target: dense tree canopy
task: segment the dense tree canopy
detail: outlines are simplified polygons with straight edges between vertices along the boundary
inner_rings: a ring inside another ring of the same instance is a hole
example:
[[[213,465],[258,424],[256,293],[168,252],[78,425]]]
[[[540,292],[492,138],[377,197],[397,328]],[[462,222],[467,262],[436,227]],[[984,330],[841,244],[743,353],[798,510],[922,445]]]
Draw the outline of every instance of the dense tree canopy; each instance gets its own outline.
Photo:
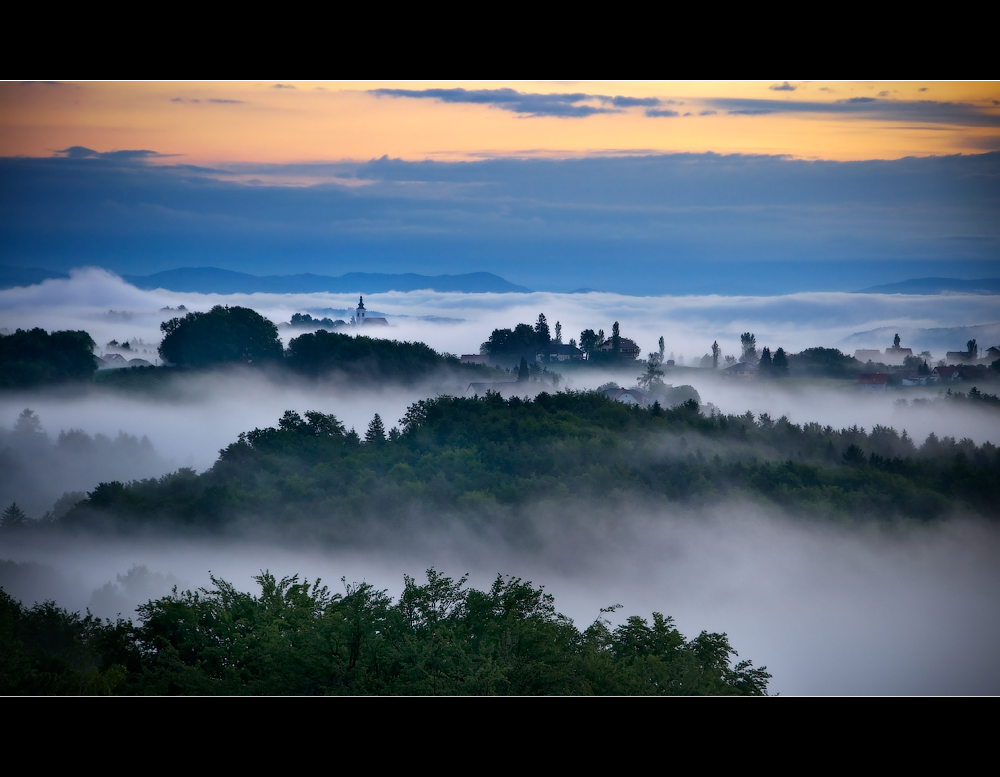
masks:
[[[303,374],[316,375],[335,370],[348,371],[360,376],[379,379],[390,379],[404,382],[421,379],[444,367],[460,367],[460,363],[457,358],[441,355],[423,343],[380,339],[359,335],[353,336],[319,330],[314,333],[304,334],[291,340],[286,355],[285,363],[292,369]]]
[[[482,399],[442,397],[413,404],[401,421],[401,434],[371,433],[366,444],[331,417],[313,413],[273,428],[247,432],[223,451],[213,468],[200,476],[186,469],[154,481],[102,484],[66,516],[65,523],[126,527],[160,522],[212,531],[237,520],[279,524],[285,532],[301,530],[339,540],[364,535],[372,525],[390,526],[408,515],[430,515],[468,523],[517,521],[545,501],[582,514],[625,498],[655,503],[687,501],[697,504],[736,497],[769,501],[792,513],[862,520],[935,520],[959,511],[1000,519],[1000,454],[996,446],[931,436],[919,447],[906,434],[887,427],[834,429],[816,424],[798,425],[761,414],[703,416],[693,399],[673,409],[628,407],[596,392],[540,394],[534,401],[490,395]],[[993,406],[984,394],[963,400]]]
[[[89,378],[98,367],[93,351],[95,343],[88,333],[83,331],[58,331],[50,334],[39,327],[28,331],[19,329],[12,335],[0,335],[0,388],[14,388]]]
[[[282,347],[277,328],[273,323],[251,309],[242,307],[216,306],[206,313],[192,312],[181,318],[175,318],[160,324],[164,337],[158,351],[162,358],[172,364],[185,367],[204,367],[222,363],[259,364],[282,358]]]
[[[465,587],[465,577],[456,581],[430,569],[423,584],[407,576],[398,602],[367,584],[345,584],[344,594],[333,594],[319,583],[262,573],[257,579],[260,596],[242,592],[224,580],[212,578],[213,588],[174,594],[140,606],[137,625],[123,620],[113,623],[68,613],[50,602],[27,609],[0,591],[0,694],[241,694],[543,695],[550,694],[713,695],[765,695],[770,674],[746,660],[733,664],[736,653],[725,634],[703,632],[693,640],[684,639],[670,618],[655,612],[651,623],[635,615],[616,628],[600,619],[582,632],[555,609],[553,598],[527,581],[499,576],[486,592]]]

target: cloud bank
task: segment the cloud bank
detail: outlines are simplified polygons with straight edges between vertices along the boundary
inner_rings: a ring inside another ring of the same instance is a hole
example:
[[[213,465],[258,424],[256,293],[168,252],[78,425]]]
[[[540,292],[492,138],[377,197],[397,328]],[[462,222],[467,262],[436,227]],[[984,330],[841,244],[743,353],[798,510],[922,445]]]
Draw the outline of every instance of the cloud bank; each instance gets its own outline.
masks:
[[[482,269],[527,287],[566,291],[584,287],[623,293],[673,293],[769,294],[808,290],[848,290],[915,277],[988,277],[1000,274],[1000,154],[842,163],[740,155],[690,154],[557,160],[491,160],[470,163],[406,162],[385,158],[363,163],[234,166],[228,170],[210,170],[150,159],[151,151],[100,153],[74,146],[55,159],[0,159],[0,246],[7,264],[63,270],[89,263],[136,276],[181,266],[213,266],[262,274],[298,272],[338,275],[355,270],[443,274]],[[290,176],[322,181],[310,186],[278,185]]]

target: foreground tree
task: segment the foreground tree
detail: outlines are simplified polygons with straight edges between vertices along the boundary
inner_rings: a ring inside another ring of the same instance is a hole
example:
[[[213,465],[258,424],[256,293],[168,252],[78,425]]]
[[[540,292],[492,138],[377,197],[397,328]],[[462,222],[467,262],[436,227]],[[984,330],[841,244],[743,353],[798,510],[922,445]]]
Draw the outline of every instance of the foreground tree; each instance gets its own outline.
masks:
[[[260,364],[281,359],[283,351],[277,328],[272,322],[249,308],[216,306],[206,313],[189,313],[183,318],[175,318],[160,324],[165,337],[159,348],[160,357],[171,364],[187,367],[204,367],[224,363]]]
[[[687,641],[670,618],[654,612],[652,623],[635,616],[616,628],[602,618],[582,632],[556,610],[552,596],[526,580],[498,575],[488,590],[467,589],[465,576],[456,580],[428,569],[423,583],[405,575],[402,593],[397,601],[368,584],[344,584],[344,593],[333,594],[319,582],[290,577],[279,579],[267,572],[255,577],[260,594],[241,592],[229,582],[211,576],[211,588],[174,593],[138,607],[138,623],[112,623],[68,613],[50,602],[27,610],[0,590],[0,693],[36,694],[115,693],[146,695],[362,695],[585,695],[765,695],[770,674],[746,661],[731,663],[736,654],[725,634],[705,633]]]

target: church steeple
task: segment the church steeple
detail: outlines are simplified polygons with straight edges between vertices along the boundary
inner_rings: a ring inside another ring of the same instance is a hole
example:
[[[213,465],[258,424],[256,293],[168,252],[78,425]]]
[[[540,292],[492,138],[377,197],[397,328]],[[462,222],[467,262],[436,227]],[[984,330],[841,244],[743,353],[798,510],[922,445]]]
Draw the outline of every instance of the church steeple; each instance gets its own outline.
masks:
[[[359,301],[358,306],[356,310],[356,321],[358,325],[363,325],[366,314],[366,310],[364,306],[363,300],[363,296],[359,296]]]

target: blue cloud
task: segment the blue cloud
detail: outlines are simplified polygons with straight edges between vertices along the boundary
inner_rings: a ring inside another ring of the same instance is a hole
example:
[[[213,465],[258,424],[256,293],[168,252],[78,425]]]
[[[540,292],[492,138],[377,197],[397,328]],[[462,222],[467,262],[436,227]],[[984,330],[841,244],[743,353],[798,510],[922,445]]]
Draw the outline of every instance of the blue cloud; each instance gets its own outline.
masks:
[[[666,109],[647,109],[644,114],[649,117],[675,117],[679,115],[677,111]]]
[[[804,288],[849,290],[916,277],[987,277],[1000,275],[1000,153],[870,162],[813,162],[769,156],[686,154],[551,160],[494,159],[477,162],[407,162],[386,157],[363,163],[240,166],[222,172],[250,174],[260,181],[254,187],[219,179],[219,172],[185,165],[149,164],[154,151],[104,153],[72,146],[47,159],[0,158],[0,251],[7,264],[61,269],[95,263],[121,273],[142,275],[179,266],[216,266],[264,275],[305,271],[334,276],[353,271],[447,274],[482,269],[535,289],[594,288],[643,294],[688,291],[731,293],[783,292]],[[347,187],[335,183],[291,188],[269,183],[290,174],[353,177],[367,185]]]
[[[986,111],[979,106],[967,103],[943,102],[927,100],[912,101],[883,99],[872,97],[855,97],[831,102],[800,101],[740,98],[713,98],[703,101],[714,107],[734,115],[762,115],[778,113],[818,113],[848,115],[880,120],[949,124],[964,126],[1000,126],[1000,115]]]
[[[523,93],[510,88],[469,90],[463,88],[414,90],[400,89],[378,89],[369,91],[375,96],[400,98],[433,99],[447,103],[462,103],[487,105],[531,117],[541,117],[580,118],[598,114],[618,112],[621,106],[615,106],[615,100],[631,100],[635,98],[618,98],[577,93],[559,93],[553,94]],[[614,107],[608,108],[580,104],[589,101],[598,101]]]
[[[73,159],[100,159],[129,161],[168,156],[149,150],[122,150],[107,152],[100,152],[81,146],[73,146],[68,148],[54,151],[55,156]]]
[[[788,81],[784,81],[783,84],[770,86],[769,89],[773,91],[789,91],[787,92],[795,91],[797,87],[790,85]]]

